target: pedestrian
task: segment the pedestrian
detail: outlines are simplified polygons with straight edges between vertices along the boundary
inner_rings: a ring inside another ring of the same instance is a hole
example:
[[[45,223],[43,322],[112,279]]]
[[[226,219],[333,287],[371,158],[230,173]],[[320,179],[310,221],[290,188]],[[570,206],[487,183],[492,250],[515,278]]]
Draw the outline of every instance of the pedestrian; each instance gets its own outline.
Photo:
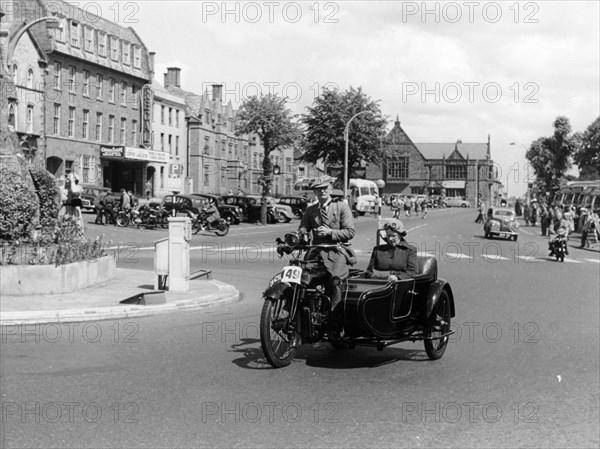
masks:
[[[421,205],[422,213],[422,219],[426,219],[427,218],[428,208],[427,202],[424,200],[423,200]]]
[[[139,202],[137,198],[136,198],[131,190],[130,190],[126,192],[130,198],[130,203],[132,208],[135,208],[138,204]]]
[[[394,197],[391,202],[390,206],[392,213],[392,217],[394,218],[398,218],[399,214],[399,209],[398,198],[396,197]]]
[[[120,189],[121,194],[119,206],[120,210],[123,210],[127,212],[131,209],[131,199],[124,188]]]
[[[531,208],[529,204],[525,204],[524,209],[524,216],[525,226],[529,226],[529,224],[531,216]]]
[[[410,197],[407,197],[405,202],[404,204],[404,208],[405,216],[407,217],[411,217],[412,201]]]
[[[108,191],[100,191],[96,197],[94,203],[96,214],[95,224],[101,225],[105,224],[103,219],[104,217],[104,206],[105,200],[108,194]]]
[[[531,207],[531,215],[530,217],[531,225],[535,227],[537,222],[537,216],[538,212],[537,207],[537,202],[534,202]]]
[[[581,234],[580,244],[580,248],[585,248],[587,245],[587,238],[589,231],[589,216],[587,208],[583,207],[580,210],[580,216],[578,222]]]
[[[541,204],[540,205],[540,209],[539,213],[540,217],[541,235],[546,237],[548,221],[547,223],[548,211],[548,207],[543,203]]]
[[[521,217],[522,215],[522,210],[520,201],[517,199],[515,203],[515,214],[517,217]]]
[[[478,214],[476,218],[475,223],[483,223],[484,219],[483,214],[483,212],[485,208],[485,204],[484,202],[480,200],[478,206]]]
[[[104,200],[104,211],[103,209],[104,214],[105,224],[111,224],[116,225],[116,216],[114,198],[107,193],[107,195]]]
[[[145,187],[146,191],[146,199],[149,200],[151,195],[152,184],[150,180],[147,180]]]
[[[79,182],[79,178],[76,174],[70,178],[72,179],[70,184],[69,193],[69,201],[71,208],[71,213],[81,228],[83,228],[83,219],[81,210],[83,206],[82,197],[83,189]]]
[[[598,244],[598,234],[600,230],[600,220],[598,214],[599,210],[598,209],[589,212],[588,223],[589,221],[587,236],[587,243],[586,248],[595,248],[595,245]]]
[[[575,231],[574,220],[574,213],[571,206],[565,206],[563,214],[563,217],[566,221],[567,227],[566,225],[567,231],[567,241],[570,234]]]

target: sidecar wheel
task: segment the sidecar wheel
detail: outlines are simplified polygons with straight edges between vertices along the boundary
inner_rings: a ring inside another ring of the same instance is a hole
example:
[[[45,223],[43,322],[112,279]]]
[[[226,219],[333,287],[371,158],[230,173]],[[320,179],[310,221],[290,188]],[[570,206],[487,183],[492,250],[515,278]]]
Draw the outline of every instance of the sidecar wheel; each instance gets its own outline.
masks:
[[[260,329],[261,344],[262,350],[268,362],[275,368],[281,368],[289,365],[295,356],[299,336],[291,326],[289,312],[284,308],[285,300],[274,301],[268,300],[264,302],[261,314]]]
[[[446,290],[442,290],[440,297],[432,313],[432,317],[434,317],[433,323],[425,326],[424,333],[424,337],[435,337],[450,332],[451,319],[450,300],[449,296]],[[435,340],[424,340],[425,349],[429,359],[434,360],[440,359],[443,355],[447,347],[450,338],[447,336],[443,338]]]

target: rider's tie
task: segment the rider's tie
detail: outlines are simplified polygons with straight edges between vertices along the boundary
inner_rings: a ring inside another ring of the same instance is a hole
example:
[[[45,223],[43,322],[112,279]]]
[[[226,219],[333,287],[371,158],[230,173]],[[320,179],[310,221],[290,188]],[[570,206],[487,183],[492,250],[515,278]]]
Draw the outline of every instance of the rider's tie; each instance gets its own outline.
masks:
[[[327,226],[329,225],[329,221],[327,213],[327,207],[325,206],[320,208],[321,224],[325,226]]]

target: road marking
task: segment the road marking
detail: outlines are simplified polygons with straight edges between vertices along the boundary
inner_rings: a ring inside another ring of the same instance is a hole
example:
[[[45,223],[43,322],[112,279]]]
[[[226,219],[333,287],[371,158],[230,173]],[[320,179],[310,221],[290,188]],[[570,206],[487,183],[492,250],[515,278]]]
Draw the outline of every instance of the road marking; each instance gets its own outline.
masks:
[[[457,253],[445,252],[444,255],[445,258],[448,257],[451,259],[457,258],[460,259],[467,259],[472,260],[471,257],[462,253]]]
[[[483,257],[483,258],[495,261],[500,260],[511,260],[510,258],[502,257],[504,256],[494,255],[490,255],[486,254],[481,256]]]
[[[591,262],[600,263],[600,259],[586,259],[588,258],[584,259],[585,260]]]

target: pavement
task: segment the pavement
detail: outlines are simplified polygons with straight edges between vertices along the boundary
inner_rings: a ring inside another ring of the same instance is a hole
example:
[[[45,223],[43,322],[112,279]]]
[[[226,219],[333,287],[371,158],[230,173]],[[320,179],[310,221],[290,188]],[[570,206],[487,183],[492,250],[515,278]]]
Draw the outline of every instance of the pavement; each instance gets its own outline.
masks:
[[[35,295],[17,296],[3,295],[0,299],[0,326],[12,326],[21,324],[75,322],[128,318],[154,315],[167,312],[196,310],[218,303],[225,303],[239,300],[241,293],[231,285],[212,279],[198,278],[190,281],[190,291],[181,293],[165,291],[164,295],[166,300],[165,304],[140,305],[137,300],[134,304],[124,304],[120,302],[140,294],[153,292],[155,274],[151,271],[135,270],[118,268],[116,277],[107,282],[71,293],[52,295]]]

